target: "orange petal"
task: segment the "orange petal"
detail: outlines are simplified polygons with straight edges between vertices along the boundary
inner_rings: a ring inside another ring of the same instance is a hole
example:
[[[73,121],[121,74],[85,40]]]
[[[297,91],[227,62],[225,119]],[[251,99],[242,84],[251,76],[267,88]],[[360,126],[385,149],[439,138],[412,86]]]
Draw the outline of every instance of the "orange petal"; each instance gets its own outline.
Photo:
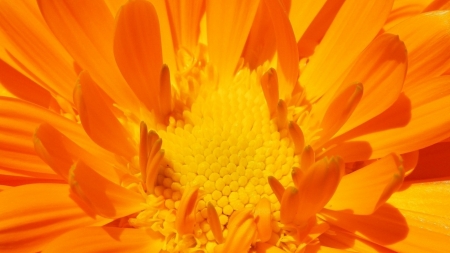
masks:
[[[196,207],[198,200],[198,195],[199,189],[195,186],[193,187],[187,187],[184,192],[182,197],[180,203],[176,216],[176,228],[179,233],[183,235],[184,234],[192,233],[194,227],[195,221],[195,213]]]
[[[427,6],[429,4],[435,0],[402,0],[400,1],[394,1],[394,4],[387,20],[383,28],[384,30],[388,30],[403,21],[416,15],[421,13]]]
[[[327,209],[339,211],[347,211],[359,215],[367,215],[371,214],[380,206],[399,188],[403,181],[404,172],[403,171],[401,159],[398,155],[392,154],[371,164],[343,177],[333,196],[325,206]]]
[[[269,12],[273,27],[274,27],[276,41],[277,55],[277,67],[279,90],[279,97],[284,100],[289,99],[294,88],[297,83],[299,73],[298,64],[298,55],[295,37],[289,19],[280,2],[276,0],[264,0]]]
[[[250,245],[254,239],[255,234],[257,229],[254,219],[249,209],[244,209],[234,212],[229,221],[228,226],[228,235],[226,239],[224,244],[218,245],[215,249],[215,253],[240,252],[248,252]]]
[[[135,112],[139,111],[138,103],[136,98],[121,75],[115,62],[113,52],[114,20],[107,6],[103,1],[91,1],[87,0],[74,2],[66,0],[39,0],[38,3],[43,17],[54,34],[81,67],[89,72],[95,81],[116,103],[123,107]]]
[[[399,40],[398,36],[387,34],[383,34],[376,38],[358,57],[350,72],[342,83],[346,85],[356,81],[362,83],[364,87],[364,92],[360,102],[349,118],[336,135],[343,133],[365,122],[384,111],[396,101],[402,89],[407,67],[407,53],[404,43]]]
[[[298,193],[299,197],[299,210],[295,218],[295,223],[299,225],[304,225],[311,216],[320,211],[333,195],[343,174],[344,166],[343,160],[338,157],[334,157],[329,160],[325,159],[320,160],[313,165],[307,170],[305,175],[301,178],[301,182],[299,185]]]
[[[107,98],[87,72],[81,72],[79,79],[79,84],[76,88],[75,95],[75,100],[79,107],[79,112],[82,125],[88,135],[99,145],[112,152],[129,158],[136,154],[137,151],[135,145],[131,143],[131,138],[112,111],[112,103],[106,100]]]
[[[255,245],[255,249],[256,253],[284,253],[287,252],[274,245],[266,243],[261,242],[257,242]]]
[[[17,97],[35,104],[39,105],[43,107],[49,107],[51,98],[49,91],[46,90],[30,79],[12,67],[4,61],[0,59],[0,82],[2,86]]]
[[[450,142],[441,142],[420,150],[418,163],[416,167],[412,173],[405,180],[428,180],[440,178],[450,178]]]
[[[116,15],[122,6],[128,2],[128,0],[104,0],[105,3],[108,7],[113,16],[117,16]]]
[[[313,150],[319,150],[319,148],[333,136],[344,124],[351,115],[359,103],[362,97],[364,92],[364,86],[360,83],[356,83],[343,90],[340,94],[335,97],[328,107],[323,117],[320,127],[323,131],[318,134],[320,134],[320,138],[312,143]]]
[[[291,7],[289,13],[289,19],[293,29],[295,36],[295,40],[298,41],[302,36],[327,0],[305,0],[301,1],[299,0],[295,1],[295,0],[291,2]]]
[[[359,54],[372,40],[378,33],[387,17],[392,6],[393,1],[365,1],[351,0],[344,3],[320,44],[304,71],[300,77],[300,83],[305,87],[306,97],[311,102],[318,100],[329,88],[334,86],[338,80]]]
[[[151,230],[145,230],[129,228],[99,227],[91,227],[77,229],[64,234],[51,242],[41,253],[57,253],[67,251],[69,248],[71,253],[90,253],[111,252],[122,253],[131,252],[136,253],[159,252],[163,245],[162,236],[158,233]]]
[[[69,183],[73,191],[96,211],[97,214],[109,218],[118,218],[123,217],[141,210],[144,209],[142,205],[145,201],[141,195],[131,190],[129,190],[106,179],[82,162],[80,161],[75,165],[70,173]]]
[[[189,52],[194,53],[197,46],[200,32],[200,21],[205,11],[205,0],[194,0],[186,1],[188,0],[178,1],[171,0],[167,1],[168,11],[170,14],[172,31],[176,34],[176,39],[175,48],[179,50],[181,48],[186,48]]]
[[[103,218],[94,218],[85,213],[83,209],[90,210],[85,204],[79,201],[75,202],[69,195],[68,186],[61,184],[31,184],[8,189],[4,191],[0,192],[0,221],[1,225],[0,230],[0,251],[13,253],[32,252],[36,252],[41,251],[48,242],[65,232],[81,227],[96,225],[103,225],[111,221]]]
[[[392,28],[388,32],[394,34],[398,34],[400,38],[405,44],[408,51],[408,71],[405,82],[405,88],[416,85],[426,80],[440,75],[450,69],[450,35],[449,31],[450,27],[448,20],[450,20],[450,11],[436,11],[438,12],[425,13],[414,17]]]
[[[261,242],[265,242],[268,241],[271,237],[272,233],[271,218],[272,215],[271,204],[269,200],[265,198],[262,198],[258,203],[255,208],[255,214],[258,236],[258,240],[259,238]]]
[[[366,240],[359,238],[352,233],[339,228],[332,226],[328,231],[319,236],[320,244],[323,246],[340,249],[344,250],[351,249],[357,252],[362,252],[375,253],[379,252],[394,253],[386,248],[378,245]]]
[[[22,67],[20,72],[51,92],[60,96],[71,103],[71,97],[73,86],[76,76],[72,66],[73,61],[71,57],[55,38],[48,28],[39,12],[38,7],[35,1],[14,1],[1,1],[0,6],[0,38],[4,37],[1,44],[18,62]]]
[[[206,1],[206,8],[207,30],[208,48],[211,61],[215,66],[220,74],[220,80],[225,83],[232,80],[233,75],[245,43],[258,7],[259,1],[250,1],[246,2],[238,0],[232,0],[230,1]]]
[[[119,184],[119,176],[116,168],[111,165],[116,162],[113,159],[105,160],[91,154],[89,150],[83,149],[75,143],[62,134],[57,130],[48,124],[44,123],[36,130],[34,138],[35,148],[43,160],[52,167],[53,170],[67,180],[69,175],[69,171],[75,161],[81,160],[101,175],[111,181]]]
[[[381,114],[358,127],[330,141],[327,145],[337,145],[318,156],[338,154],[350,154],[345,157],[346,162],[376,158],[384,156],[392,152],[405,153],[420,149],[433,144],[449,137],[450,133],[447,127],[450,123],[450,85],[450,76],[442,76],[423,82],[412,87],[403,93],[394,105]],[[359,143],[358,148],[353,148],[351,155],[344,141],[348,142]],[[363,147],[364,143],[371,146],[372,152]]]
[[[162,65],[162,58],[160,30],[157,14],[152,4],[146,1],[140,0],[136,1],[131,1],[124,5],[119,13],[117,18],[114,42],[114,55],[118,66],[123,76],[141,102],[150,110],[158,111],[159,91],[159,82]]]

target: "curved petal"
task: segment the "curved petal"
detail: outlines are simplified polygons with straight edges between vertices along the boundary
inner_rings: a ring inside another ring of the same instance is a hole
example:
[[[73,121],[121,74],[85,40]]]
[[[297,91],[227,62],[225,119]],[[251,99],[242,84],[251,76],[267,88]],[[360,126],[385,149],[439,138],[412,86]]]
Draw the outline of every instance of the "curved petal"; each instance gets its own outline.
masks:
[[[342,83],[344,86],[356,82],[361,82],[364,87],[364,92],[361,100],[350,117],[342,127],[336,134],[337,136],[361,124],[378,115],[392,105],[398,98],[402,90],[404,80],[407,68],[407,52],[404,43],[399,40],[398,36],[387,34],[383,34],[376,38],[363,52],[357,59],[350,72]]]
[[[74,192],[99,214],[108,218],[120,218],[136,212],[143,209],[142,203],[146,202],[142,195],[131,190],[129,190],[106,179],[82,162],[80,161],[75,165],[70,173],[69,183],[73,192]]]
[[[150,230],[145,231],[140,229],[104,227],[102,228],[93,227],[89,228],[81,228],[64,234],[51,242],[41,253],[58,253],[66,251],[69,249],[71,253],[107,253],[111,252],[120,253],[125,253],[129,252],[138,253],[159,252],[163,245],[163,241],[159,233],[153,232]]]
[[[118,15],[116,25],[114,41],[114,55],[118,66],[123,76],[139,99],[149,110],[158,111],[160,83],[160,73],[163,65],[161,46],[160,29],[157,14],[152,4],[146,1],[140,0],[136,1],[131,1],[124,5]]]
[[[336,82],[344,73],[353,62],[361,51],[367,46],[378,33],[385,21],[392,6],[393,1],[365,1],[351,0],[344,3],[313,56],[300,77],[300,83],[305,87],[306,97],[310,102],[316,102],[329,88],[335,86]]]
[[[74,98],[75,96],[75,102],[78,106],[81,122],[87,134],[97,143],[104,148],[114,153],[130,158],[136,154],[136,148],[132,141],[132,140],[128,133],[111,110],[112,104],[102,92],[87,72],[81,72],[79,79],[79,84],[76,88]]]
[[[5,48],[24,68],[20,72],[51,92],[60,96],[71,103],[73,86],[76,79],[76,75],[73,69],[73,61],[71,57],[64,48],[60,45],[46,25],[39,11],[35,1],[19,1],[9,0],[0,2],[0,33],[8,39],[2,41],[1,46]]]
[[[343,177],[333,196],[324,208],[337,211],[347,211],[359,215],[366,215],[371,214],[381,205],[399,188],[403,181],[404,173],[402,169],[402,163],[399,156],[392,154],[371,164]]]
[[[0,84],[7,90],[15,96],[22,99],[41,106],[44,107],[49,107],[51,98],[51,96],[49,92],[27,77],[15,69],[4,61],[0,59]]]
[[[114,59],[113,51],[114,21],[113,17],[105,3],[99,0],[86,0],[80,1],[58,0],[39,0],[38,3],[42,14],[47,24],[61,43],[81,67],[89,72],[102,89],[118,104],[123,107],[135,112],[139,112],[139,106],[136,97],[130,89],[120,73]]]
[[[18,143],[27,147],[27,152],[35,154],[34,150],[30,151],[33,147],[32,140],[33,133],[38,126],[44,122],[49,124],[66,136],[85,150],[89,150],[92,154],[100,159],[113,160],[113,155],[101,148],[92,141],[79,124],[44,108],[21,100],[5,97],[0,97],[0,127],[4,133],[10,132],[22,136]],[[24,142],[27,138],[30,142]]]
[[[405,153],[420,149],[436,143],[449,137],[448,125],[450,124],[450,84],[450,76],[441,76],[421,83],[411,87],[400,96],[396,103],[387,110],[381,114],[358,127],[340,136],[333,139],[327,144],[330,148],[318,156],[321,157],[327,155],[340,154],[340,152],[347,153],[345,143],[348,142],[357,142],[361,144],[369,144],[372,150],[354,148],[354,153],[345,158],[347,162],[377,158],[384,156],[392,152],[401,153]]]
[[[288,18],[280,2],[276,0],[264,0],[269,12],[276,38],[277,58],[277,70],[279,81],[279,97],[284,100],[289,99],[294,88],[297,83],[299,73],[298,64],[298,54],[295,36]]]
[[[221,82],[225,83],[232,80],[232,77],[243,49],[260,1],[249,1],[231,0],[229,1],[206,1],[206,8],[208,48],[211,62],[214,64],[220,74],[220,78]]]
[[[81,160],[101,175],[114,183],[120,183],[120,177],[117,168],[113,167],[115,162],[113,159],[109,161],[100,159],[90,153],[90,150],[85,150],[72,141],[50,125],[44,123],[41,125],[36,130],[34,137],[35,149],[46,163],[51,166],[53,170],[67,180],[69,177],[69,172],[71,168],[76,161]]]
[[[400,39],[404,42],[408,51],[408,70],[405,82],[405,89],[417,85],[426,80],[440,75],[450,69],[450,11],[435,11],[418,15],[399,24],[388,31],[390,33],[399,35]]]
[[[402,1],[396,0],[398,1],[394,1],[394,4],[387,20],[384,26],[384,30],[388,30],[403,21],[416,15],[421,13],[427,6],[429,4],[435,0],[400,0]]]
[[[81,227],[97,225],[103,225],[109,222],[107,219],[91,216],[86,213],[89,209],[86,205],[69,197],[69,190],[67,185],[59,184],[31,184],[12,188],[0,192],[0,251],[4,252],[19,253],[29,252],[29,253],[41,251],[48,242],[65,232]]]

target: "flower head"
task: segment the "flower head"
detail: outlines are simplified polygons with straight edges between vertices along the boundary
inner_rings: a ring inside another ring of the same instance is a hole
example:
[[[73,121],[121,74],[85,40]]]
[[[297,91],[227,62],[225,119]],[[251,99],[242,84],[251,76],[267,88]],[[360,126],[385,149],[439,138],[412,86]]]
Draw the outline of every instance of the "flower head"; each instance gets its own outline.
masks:
[[[59,252],[67,248],[80,252],[310,252],[344,249],[360,251],[423,251],[432,244],[439,251],[448,247],[449,217],[445,212],[448,203],[438,203],[436,195],[448,196],[447,173],[435,176],[424,173],[418,158],[420,148],[426,162],[428,152],[450,137],[449,79],[450,59],[449,13],[446,4],[436,2],[418,7],[420,11],[399,11],[411,5],[400,1],[284,1],[272,0],[250,1],[152,1],[142,0],[118,1],[70,1],[66,0],[6,1],[0,2],[0,29],[5,52],[0,55],[3,91],[7,96],[1,98],[1,140],[0,193],[0,249],[15,252]],[[426,236],[430,242],[417,241],[418,236]],[[434,180],[434,184],[424,183],[423,179]],[[19,87],[35,92],[35,97]]]

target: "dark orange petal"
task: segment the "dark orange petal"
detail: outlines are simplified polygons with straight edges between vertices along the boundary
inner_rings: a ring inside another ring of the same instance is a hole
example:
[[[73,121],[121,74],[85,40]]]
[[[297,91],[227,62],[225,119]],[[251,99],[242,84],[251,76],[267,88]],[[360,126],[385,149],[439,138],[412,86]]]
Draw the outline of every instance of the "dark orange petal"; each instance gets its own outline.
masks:
[[[123,76],[142,104],[143,104],[150,110],[159,111],[158,105],[159,99],[159,90],[160,73],[163,65],[161,46],[160,29],[157,14],[153,5],[146,1],[140,0],[128,2],[121,10],[118,15],[116,25],[114,41],[114,55],[118,66]]]
[[[51,242],[41,253],[58,253],[66,251],[69,249],[71,253],[106,253],[110,252],[121,253],[138,253],[159,252],[163,245],[162,236],[158,233],[151,230],[145,230],[129,228],[97,227],[93,227],[89,228],[82,228],[74,230],[64,234]]]
[[[401,1],[394,1],[394,4],[387,20],[383,28],[384,30],[388,30],[403,21],[416,15],[421,13],[426,7],[430,3],[435,0],[403,0]]]
[[[101,215],[108,218],[120,218],[136,212],[142,210],[145,200],[142,195],[131,190],[129,190],[106,179],[82,162],[78,162],[73,168],[70,174],[69,184],[74,192],[95,210],[97,214]]]
[[[442,178],[450,178],[450,142],[441,142],[420,150],[419,155],[418,163],[416,167],[412,173],[405,180],[426,180]]]
[[[410,86],[416,85],[426,80],[440,75],[450,69],[450,22],[450,11],[437,11],[418,15],[399,24],[388,31],[390,33],[399,35],[401,40],[404,42],[408,51],[408,70],[405,82],[405,90]]]
[[[69,172],[74,162],[81,160],[101,175],[111,181],[119,184],[119,173],[117,170],[117,165],[112,165],[116,162],[112,158],[109,160],[99,159],[99,157],[94,155],[89,151],[82,148],[48,124],[44,123],[36,130],[34,137],[35,149],[43,160],[57,173],[67,180],[69,175]]]
[[[96,82],[116,103],[125,108],[135,112],[139,111],[138,101],[121,75],[115,62],[113,52],[114,21],[113,16],[106,5],[103,1],[93,1],[87,0],[74,2],[66,0],[39,0],[38,3],[42,14],[46,22],[54,34],[79,65],[90,73]]]
[[[249,1],[245,2],[240,0],[231,0],[229,1],[206,1],[206,8],[207,33],[208,43],[208,48],[211,62],[214,64],[220,74],[220,80],[225,83],[232,80],[232,77],[240,57],[258,7],[259,1]]]
[[[41,251],[48,242],[66,232],[81,227],[96,225],[101,226],[111,221],[100,217],[94,218],[89,216],[84,210],[89,210],[89,208],[78,200],[77,202],[69,196],[69,190],[67,185],[59,184],[32,184],[11,188],[0,192],[0,251],[13,253],[34,252]]]
[[[360,102],[350,117],[336,135],[343,133],[363,123],[384,111],[396,101],[402,90],[404,80],[407,68],[407,52],[404,43],[399,40],[398,36],[387,34],[383,34],[375,39],[358,57],[350,72],[342,83],[344,86],[356,82],[361,82],[364,87],[364,92]],[[344,88],[341,85],[340,89]]]
[[[338,80],[353,62],[359,54],[372,40],[378,33],[387,17],[392,6],[393,1],[365,1],[351,0],[344,3],[320,44],[300,77],[300,82],[305,88],[306,96],[309,101],[317,101],[329,88],[334,86]]]
[[[200,32],[200,21],[205,11],[205,0],[186,0],[178,1],[170,0],[165,3],[169,6],[168,11],[170,14],[172,32],[177,36],[173,36],[176,38],[175,48],[179,50],[179,49],[183,48],[187,49],[190,53],[194,53],[197,46]]]
[[[0,38],[4,37],[1,44],[13,58],[19,66],[21,66],[20,72],[54,94],[62,97],[70,103],[73,86],[76,76],[72,66],[73,61],[71,57],[55,38],[48,28],[39,12],[37,5],[35,1],[9,1],[0,1]],[[12,64],[6,58],[8,64]]]
[[[406,153],[426,147],[449,137],[450,133],[447,126],[450,124],[450,84],[450,76],[442,76],[421,83],[409,88],[405,93],[400,96],[396,103],[387,110],[381,114],[358,127],[330,141],[327,145],[337,145],[319,155],[320,158],[325,155],[344,154],[346,162],[376,158],[384,156],[392,152],[402,153]],[[350,154],[347,143],[358,143]],[[364,145],[370,145],[369,151]]]
[[[276,0],[264,0],[266,6],[267,6],[274,29],[276,41],[277,57],[277,69],[278,77],[279,95],[280,99],[286,100],[289,99],[294,88],[297,83],[299,73],[298,64],[298,55],[295,37],[289,19],[280,2]]]
[[[255,234],[257,229],[256,224],[250,210],[248,209],[241,209],[241,210],[234,212],[229,221],[228,225],[228,229],[229,233],[223,244],[218,245],[215,249],[215,253],[241,252],[248,252],[250,245],[254,239]]]
[[[0,82],[3,87],[11,93],[17,97],[35,104],[45,107],[49,107],[51,98],[49,91],[46,90],[30,79],[15,69],[4,61],[0,59]]]
[[[292,1],[291,6],[289,13],[289,19],[293,29],[295,36],[297,42],[302,36],[327,0],[305,0],[303,1]]]
[[[117,16],[116,15],[122,6],[128,2],[128,0],[104,0],[105,3],[108,7],[113,16]]]
[[[131,143],[131,138],[112,111],[112,102],[107,100],[108,98],[91,78],[87,72],[81,72],[79,79],[79,84],[76,88],[75,95],[75,99],[79,112],[82,125],[88,135],[98,144],[108,150],[117,154],[130,158],[137,153],[135,144]]]
[[[327,209],[339,211],[347,211],[359,215],[367,215],[372,213],[380,206],[398,189],[403,181],[404,174],[402,169],[402,163],[398,155],[392,154],[371,164],[343,177],[333,196],[325,206]]]

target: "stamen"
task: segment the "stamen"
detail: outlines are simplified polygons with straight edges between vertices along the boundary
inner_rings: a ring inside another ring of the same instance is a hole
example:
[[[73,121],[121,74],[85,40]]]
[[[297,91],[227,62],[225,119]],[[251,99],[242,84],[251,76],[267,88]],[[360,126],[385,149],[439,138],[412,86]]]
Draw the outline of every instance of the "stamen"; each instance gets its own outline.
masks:
[[[294,187],[291,186],[286,189],[283,195],[281,202],[280,215],[280,219],[282,223],[287,224],[292,223],[298,211],[299,205],[299,200],[298,195],[299,197],[298,189]]]
[[[272,213],[270,201],[264,198],[259,201],[255,208],[255,217],[257,220],[256,222],[258,234],[258,238],[263,242],[269,241],[271,237],[272,233],[271,222],[271,217]]]
[[[301,163],[300,163],[302,171],[303,170],[307,170],[315,161],[315,153],[313,149],[309,145],[305,147],[301,155]]]
[[[287,113],[288,113],[286,104],[283,100],[279,100],[278,104],[277,105],[277,112],[276,116],[277,118],[277,122],[278,130],[281,131],[281,130],[286,128],[287,124]]]
[[[278,81],[277,73],[275,69],[271,68],[266,72],[263,75],[261,79],[261,84],[264,95],[265,98],[270,112],[271,118],[275,117],[276,113],[278,100],[279,100]]]
[[[207,217],[210,228],[216,240],[219,244],[222,243],[223,243],[223,237],[222,230],[218,215],[215,208],[214,207],[210,202],[208,202],[207,209]]]
[[[305,141],[303,132],[302,131],[298,125],[295,122],[291,121],[290,120],[289,127],[289,132],[292,140],[293,140],[295,148],[294,154],[299,155],[297,154],[301,154],[301,153],[304,148]]]
[[[279,202],[281,203],[282,197],[284,194],[285,190],[281,183],[275,178],[273,176],[269,176],[268,178],[268,182],[273,192],[276,196]]]
[[[159,99],[160,115],[163,121],[163,122],[167,123],[168,121],[168,117],[172,109],[171,85],[170,78],[170,72],[168,66],[164,64],[161,71],[160,78],[160,94]]]

